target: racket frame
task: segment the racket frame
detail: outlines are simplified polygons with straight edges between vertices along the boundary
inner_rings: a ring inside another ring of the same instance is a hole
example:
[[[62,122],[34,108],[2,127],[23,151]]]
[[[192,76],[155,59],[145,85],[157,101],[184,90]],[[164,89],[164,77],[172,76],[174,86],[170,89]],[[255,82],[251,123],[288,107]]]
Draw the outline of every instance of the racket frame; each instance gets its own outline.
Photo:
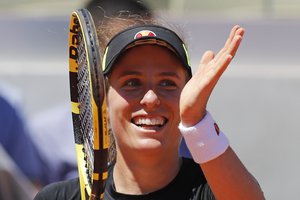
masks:
[[[81,194],[81,199],[103,199],[104,195],[105,184],[108,174],[107,170],[108,148],[109,144],[108,137],[108,122],[105,89],[105,81],[102,72],[98,41],[96,31],[92,17],[86,9],[80,9],[73,12],[70,22],[69,41],[69,71],[70,79],[71,101],[72,115],[77,159]],[[78,62],[79,57],[78,52],[79,42],[78,38],[79,34],[82,34],[87,62],[89,81],[89,85],[91,97],[92,119],[94,142],[93,141],[94,158],[93,175],[90,175],[92,179],[92,184],[89,183],[85,158],[83,139],[78,136],[80,129],[80,123],[82,123],[79,117],[81,111],[80,109],[78,85],[78,71],[79,67]]]

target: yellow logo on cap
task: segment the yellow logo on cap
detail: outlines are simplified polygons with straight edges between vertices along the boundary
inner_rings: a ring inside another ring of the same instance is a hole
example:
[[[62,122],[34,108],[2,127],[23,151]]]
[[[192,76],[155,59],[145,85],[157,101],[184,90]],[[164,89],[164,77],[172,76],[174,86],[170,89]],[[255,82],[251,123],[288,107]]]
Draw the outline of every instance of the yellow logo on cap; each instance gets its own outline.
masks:
[[[137,39],[138,38],[150,36],[155,37],[156,35],[153,31],[147,30],[141,30],[143,31],[139,31],[139,32],[135,34],[134,39]]]

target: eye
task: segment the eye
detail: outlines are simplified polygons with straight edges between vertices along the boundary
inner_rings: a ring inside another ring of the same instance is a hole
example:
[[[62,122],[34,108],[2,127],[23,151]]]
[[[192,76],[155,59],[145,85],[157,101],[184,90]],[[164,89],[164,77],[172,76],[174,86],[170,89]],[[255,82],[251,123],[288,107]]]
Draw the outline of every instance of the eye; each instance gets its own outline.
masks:
[[[123,88],[127,89],[131,89],[132,87],[132,89],[137,87],[141,85],[141,81],[139,79],[131,78],[133,79],[129,79],[124,82],[123,87]]]
[[[167,89],[176,89],[177,87],[177,85],[175,81],[169,80],[162,80],[159,85],[164,88]]]

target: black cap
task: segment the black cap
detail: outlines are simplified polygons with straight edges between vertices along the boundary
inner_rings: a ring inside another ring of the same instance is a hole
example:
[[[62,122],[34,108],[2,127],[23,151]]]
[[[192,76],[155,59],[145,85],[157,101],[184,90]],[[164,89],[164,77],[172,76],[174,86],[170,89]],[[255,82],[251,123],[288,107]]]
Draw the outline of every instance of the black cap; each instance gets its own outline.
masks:
[[[155,25],[144,25],[132,27],[121,32],[116,35],[111,39],[106,48],[103,59],[103,71],[104,75],[108,74],[117,58],[122,53],[127,49],[137,45],[148,44],[154,44],[164,46],[168,48],[174,52],[178,56],[186,70],[187,70],[190,76],[192,76],[192,72],[188,55],[186,48],[183,42],[175,32],[164,27]]]

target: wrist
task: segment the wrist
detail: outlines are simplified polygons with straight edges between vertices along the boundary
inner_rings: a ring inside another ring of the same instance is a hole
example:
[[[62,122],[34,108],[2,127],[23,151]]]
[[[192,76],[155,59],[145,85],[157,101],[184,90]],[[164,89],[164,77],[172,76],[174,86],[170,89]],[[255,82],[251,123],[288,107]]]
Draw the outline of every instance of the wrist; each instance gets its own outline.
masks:
[[[185,127],[190,127],[194,126],[202,120],[206,115],[207,111],[205,110],[196,114],[199,116],[192,115],[194,116],[190,117],[181,117],[181,125],[183,125]]]
[[[184,124],[180,122],[179,129],[182,134],[195,162],[199,163],[199,164],[207,162],[216,158],[225,152],[229,146],[229,142],[227,138],[224,134],[219,128],[211,116],[209,112],[206,112],[206,114],[202,120],[193,126],[188,127]]]

